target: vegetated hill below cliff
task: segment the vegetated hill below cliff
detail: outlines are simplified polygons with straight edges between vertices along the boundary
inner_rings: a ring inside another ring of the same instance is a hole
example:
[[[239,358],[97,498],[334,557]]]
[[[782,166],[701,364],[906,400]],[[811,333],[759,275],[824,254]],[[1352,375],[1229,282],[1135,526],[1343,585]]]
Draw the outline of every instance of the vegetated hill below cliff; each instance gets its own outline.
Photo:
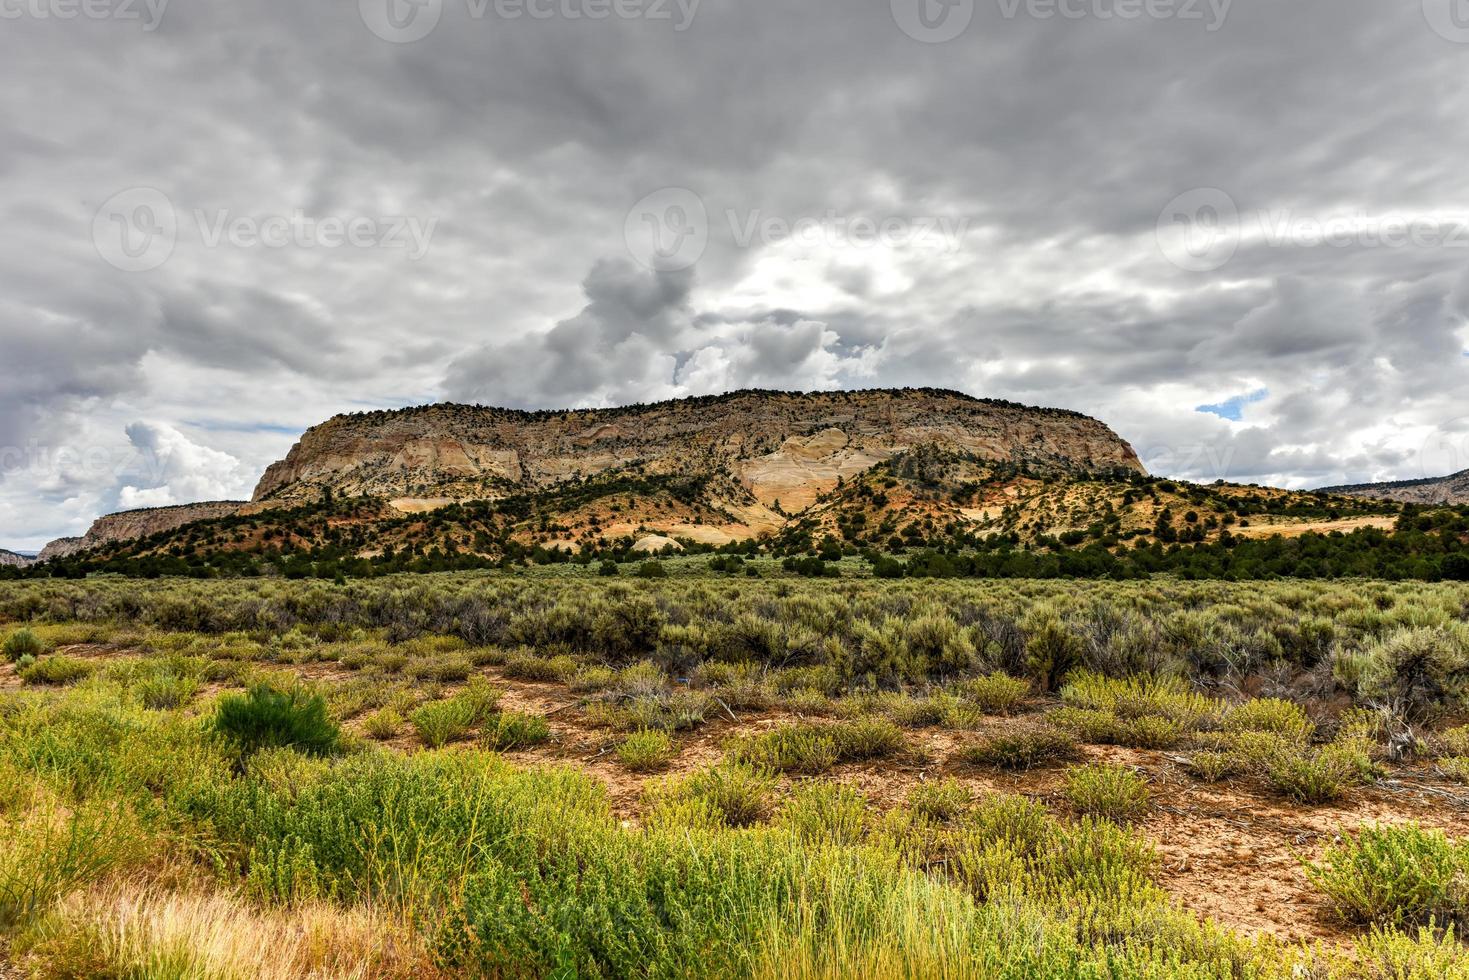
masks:
[[[1453,505],[1469,503],[1469,469],[1446,477],[1373,484],[1354,485],[1326,488],[1322,492],[1340,495],[1430,505],[1448,504]]]
[[[206,502],[121,512],[97,518],[84,536],[58,539],[47,544],[36,560],[45,562],[110,545],[132,541],[175,529],[195,522],[233,515],[250,506],[248,502],[226,501],[222,502]]]
[[[1144,473],[1133,448],[1101,422],[1073,412],[1033,408],[933,389],[800,394],[753,391],[624,408],[554,412],[530,412],[447,404],[410,409],[339,416],[309,430],[283,461],[270,466],[255,491],[254,500],[306,501],[320,499],[327,489],[340,496],[373,496],[394,501],[402,510],[426,509],[454,500],[490,499],[547,488],[634,466],[647,476],[702,476],[711,479],[711,506],[744,508],[752,519],[778,522],[778,514],[802,511],[840,483],[917,446],[933,445],[983,459],[1058,474]]]

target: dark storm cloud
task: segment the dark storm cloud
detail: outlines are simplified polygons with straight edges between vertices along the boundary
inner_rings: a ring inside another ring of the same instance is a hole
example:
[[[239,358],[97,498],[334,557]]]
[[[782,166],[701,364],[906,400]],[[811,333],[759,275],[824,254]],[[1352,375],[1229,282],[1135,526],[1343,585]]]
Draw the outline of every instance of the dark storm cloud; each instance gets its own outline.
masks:
[[[135,449],[124,428],[146,422],[178,459],[210,459],[211,490],[226,490],[236,471],[256,472],[282,447],[234,436],[261,424],[289,430],[365,402],[444,395],[512,405],[604,404],[743,386],[936,385],[1075,408],[1103,417],[1172,474],[1311,482],[1422,475],[1423,446],[1467,413],[1469,250],[1448,243],[1386,247],[1368,238],[1320,247],[1279,233],[1339,218],[1372,224],[1395,215],[1469,218],[1460,164],[1469,148],[1469,48],[1433,31],[1420,4],[1341,0],[1215,5],[1224,21],[1029,17],[1025,1],[977,0],[968,29],[942,45],[906,36],[889,0],[703,0],[688,23],[648,18],[499,18],[471,0],[444,0],[439,26],[411,45],[374,37],[356,3],[176,1],[153,30],[114,20],[11,18],[0,32],[0,220],[0,338],[11,383],[0,404],[0,441]],[[436,222],[421,258],[379,246],[265,248],[208,242],[197,213],[258,221],[299,211],[311,217]],[[0,544],[22,545],[119,497],[119,479],[50,464],[8,468],[0,488]],[[629,208],[665,186],[692,190],[707,213],[707,243],[692,266],[660,275],[633,264],[625,237]],[[143,186],[164,195],[178,230],[168,258],[143,272],[116,269],[93,241],[94,216],[116,194]],[[1196,188],[1219,188],[1237,212],[1236,241],[1226,262],[1195,272],[1170,264],[1154,235],[1165,204]],[[961,230],[938,245],[871,246],[852,221],[945,222]],[[1263,388],[1271,394],[1233,422],[1193,410]],[[814,243],[743,233],[769,219],[824,228]],[[188,493],[177,470],[142,494]]]

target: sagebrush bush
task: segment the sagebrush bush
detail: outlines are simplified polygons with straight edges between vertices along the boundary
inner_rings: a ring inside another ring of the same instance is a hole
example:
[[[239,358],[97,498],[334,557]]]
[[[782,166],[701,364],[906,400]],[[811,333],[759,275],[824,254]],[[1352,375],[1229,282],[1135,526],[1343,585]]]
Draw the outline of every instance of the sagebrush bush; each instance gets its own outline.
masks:
[[[1350,788],[1360,783],[1359,770],[1354,760],[1327,747],[1317,751],[1308,750],[1288,752],[1273,758],[1267,763],[1266,776],[1276,789],[1300,803],[1313,805],[1331,802],[1338,799]]]
[[[441,683],[460,682],[468,679],[473,671],[473,667],[468,658],[457,654],[446,654],[408,660],[403,669],[406,674],[414,679],[436,681]]]
[[[298,688],[284,691],[261,685],[251,688],[247,694],[227,694],[221,697],[211,725],[212,729],[232,743],[246,756],[265,748],[290,747],[311,755],[327,755],[336,751],[340,743],[340,729],[329,718],[324,698]]]
[[[1235,756],[1228,752],[1206,751],[1194,752],[1189,758],[1187,766],[1192,774],[1203,781],[1212,783],[1221,781],[1240,772],[1238,761]]]
[[[1447,755],[1454,756],[1469,756],[1469,725],[1446,730],[1440,734],[1439,739]]]
[[[731,744],[729,754],[731,759],[753,766],[778,772],[792,772],[810,774],[825,773],[841,761],[841,754],[832,730],[833,726],[810,724],[788,724],[758,735],[746,736]]]
[[[1112,765],[1092,765],[1071,770],[1066,774],[1066,797],[1078,813],[1126,824],[1140,820],[1147,812],[1150,795],[1146,779],[1131,769]]]
[[[1469,757],[1463,756],[1454,756],[1437,759],[1437,764],[1439,768],[1446,777],[1462,784],[1469,784]]]
[[[502,669],[506,677],[523,680],[546,682],[563,682],[574,676],[579,671],[579,665],[575,659],[565,654],[549,657],[544,657],[527,651],[511,655],[506,660]]]
[[[1447,626],[1406,628],[1395,631],[1364,651],[1357,694],[1367,703],[1382,707],[1413,724],[1423,724],[1431,721],[1447,709],[1463,707],[1469,694],[1469,625],[1457,623]]]
[[[25,656],[36,658],[43,656],[47,651],[47,645],[30,629],[22,628],[7,635],[0,649],[7,660],[14,662]]]

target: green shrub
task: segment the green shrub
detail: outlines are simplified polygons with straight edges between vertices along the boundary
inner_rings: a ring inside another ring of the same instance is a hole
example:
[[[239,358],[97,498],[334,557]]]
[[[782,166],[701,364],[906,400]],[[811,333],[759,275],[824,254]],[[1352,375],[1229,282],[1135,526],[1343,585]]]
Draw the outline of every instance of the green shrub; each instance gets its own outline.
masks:
[[[363,728],[368,737],[380,741],[385,741],[397,737],[404,723],[403,716],[396,710],[390,707],[385,707],[363,718]]]
[[[1182,722],[1176,719],[1159,716],[1143,716],[1123,721],[1118,734],[1118,744],[1143,749],[1161,750],[1174,747],[1184,739],[1186,731]]]
[[[1469,757],[1463,756],[1455,756],[1437,759],[1437,765],[1446,777],[1461,784],[1469,784]]]
[[[693,691],[679,690],[607,701],[594,701],[587,707],[587,718],[591,723],[625,731],[656,729],[672,732],[695,729],[702,724],[713,702],[705,693]]]
[[[775,823],[791,832],[808,845],[823,847],[858,844],[865,837],[869,823],[868,801],[854,788],[828,782],[809,782],[794,788],[775,816]]]
[[[973,795],[967,786],[951,778],[939,782],[922,783],[910,790],[907,799],[908,805],[915,813],[940,823],[950,823],[973,807]]]
[[[49,686],[63,686],[71,684],[90,676],[95,670],[94,664],[84,659],[61,655],[49,655],[33,661],[27,665],[18,667],[18,674],[26,684]]]
[[[1079,755],[1076,744],[1069,734],[1056,729],[1038,728],[1007,735],[993,736],[965,749],[961,756],[969,763],[1012,770],[1026,770],[1071,760]]]
[[[666,768],[672,760],[675,754],[672,740],[666,732],[650,729],[634,733],[628,736],[617,749],[618,757],[623,766],[633,772],[642,773],[653,772]]]
[[[652,792],[653,810],[649,818],[654,823],[667,819],[684,804],[693,804],[720,824],[732,827],[748,827],[761,820],[769,813],[771,796],[776,784],[775,777],[769,772],[742,762],[728,760],[718,765],[691,775],[681,781],[654,788]]]
[[[1439,738],[1448,756],[1469,756],[1469,726],[1463,726],[1444,731]]]
[[[39,658],[47,652],[46,644],[32,630],[23,628],[11,633],[6,637],[3,646],[3,653],[7,660],[14,662],[25,656]]]
[[[472,663],[464,656],[455,654],[432,656],[409,660],[403,669],[406,674],[414,679],[436,681],[442,683],[462,682],[468,678],[473,671]]]
[[[986,715],[985,710],[975,705],[964,701],[956,700],[946,706],[940,720],[943,727],[950,730],[961,731],[972,731],[984,727]]]
[[[1288,701],[1270,698],[1246,701],[1230,709],[1223,718],[1222,727],[1224,731],[1233,733],[1249,731],[1273,733],[1292,740],[1304,743],[1310,739],[1315,727],[1300,706]]]
[[[1066,796],[1078,813],[1098,817],[1122,824],[1135,822],[1147,813],[1149,798],[1148,781],[1133,770],[1114,765],[1093,765],[1071,770],[1067,775]]]
[[[411,721],[420,739],[430,748],[438,748],[466,737],[480,718],[474,705],[468,701],[453,698],[421,705],[411,716]]]
[[[543,717],[514,712],[504,712],[493,717],[486,723],[482,731],[482,744],[488,749],[503,752],[510,752],[534,747],[550,740],[550,726]]]
[[[731,745],[728,755],[732,760],[766,770],[812,774],[824,773],[842,760],[832,726],[809,724],[788,724],[760,734],[743,737]]]
[[[1347,789],[1358,783],[1351,767],[1338,755],[1321,751],[1284,754],[1271,760],[1266,769],[1266,777],[1276,789],[1303,804],[1321,804],[1339,799]]]
[[[618,675],[616,671],[608,667],[594,666],[580,669],[567,680],[568,687],[572,691],[578,693],[592,693],[609,689],[617,683]]]
[[[969,824],[976,837],[984,843],[1002,843],[1020,854],[1037,853],[1056,830],[1056,821],[1042,803],[1016,795],[1001,794],[984,798],[972,814]]]
[[[1001,673],[997,673],[967,681],[960,686],[960,694],[989,714],[1006,714],[1022,703],[1029,694],[1031,685],[1028,681],[1020,680]]]
[[[645,579],[663,579],[667,577],[667,572],[663,563],[659,561],[648,561],[641,564],[635,573],[638,578]]]
[[[1410,723],[1419,724],[1433,720],[1447,709],[1462,707],[1469,692],[1469,631],[1462,623],[1451,627],[1426,627],[1401,629],[1388,635],[1364,652],[1365,662],[1360,673],[1358,693],[1364,701],[1387,709]]]
[[[1136,675],[1125,678],[1112,678],[1086,671],[1071,674],[1062,690],[1062,698],[1068,706],[1110,712],[1122,720],[1151,716],[1162,717],[1176,722],[1186,730],[1195,730],[1219,712],[1220,706],[1218,702],[1191,691],[1185,681],[1173,676]]]
[[[1327,848],[1320,863],[1306,865],[1308,876],[1331,900],[1338,913],[1349,922],[1394,927],[1418,925],[1463,923],[1469,910],[1469,855],[1462,844],[1449,840],[1442,831],[1411,824],[1404,826],[1370,826],[1363,828],[1356,839],[1346,839]]]
[[[256,685],[246,695],[228,694],[221,697],[211,728],[237,747],[245,757],[264,748],[291,747],[310,755],[326,755],[337,751],[340,741],[340,729],[328,718],[326,701],[322,698],[298,688],[282,691],[263,685]]]
[[[886,700],[883,705],[888,717],[898,725],[908,728],[923,728],[939,724],[951,706],[950,699],[939,697],[916,698],[904,695]]]
[[[1192,753],[1186,766],[1192,774],[1203,781],[1212,783],[1219,782],[1240,772],[1237,758],[1229,752],[1205,751]]]
[[[866,718],[840,722],[830,728],[842,761],[864,761],[896,755],[906,747],[907,740],[902,730],[896,725],[884,719]]]
[[[502,669],[506,677],[523,680],[539,682],[563,682],[574,676],[580,668],[575,658],[565,655],[545,657],[526,652],[510,656],[506,661]]]
[[[156,710],[170,710],[180,708],[188,704],[195,696],[199,687],[198,682],[191,678],[170,673],[164,672],[154,674],[139,681],[134,688],[144,708]]]
[[[1081,740],[1092,744],[1117,745],[1156,750],[1172,748],[1185,738],[1187,731],[1181,721],[1160,715],[1146,715],[1124,718],[1109,710],[1092,708],[1062,707],[1050,713],[1046,720],[1073,733]]]
[[[1123,722],[1112,711],[1066,706],[1047,713],[1047,721],[1071,732],[1080,740],[1091,744],[1108,745],[1117,744],[1125,737]]]

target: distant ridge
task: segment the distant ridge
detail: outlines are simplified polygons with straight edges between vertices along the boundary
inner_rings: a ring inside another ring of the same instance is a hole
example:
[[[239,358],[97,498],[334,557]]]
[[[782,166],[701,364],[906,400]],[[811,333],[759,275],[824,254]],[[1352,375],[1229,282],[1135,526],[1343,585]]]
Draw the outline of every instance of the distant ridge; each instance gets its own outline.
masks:
[[[1469,470],[1465,470],[1447,477],[1323,488],[1323,492],[1365,498],[1391,500],[1406,503],[1429,504],[1469,504]]]

